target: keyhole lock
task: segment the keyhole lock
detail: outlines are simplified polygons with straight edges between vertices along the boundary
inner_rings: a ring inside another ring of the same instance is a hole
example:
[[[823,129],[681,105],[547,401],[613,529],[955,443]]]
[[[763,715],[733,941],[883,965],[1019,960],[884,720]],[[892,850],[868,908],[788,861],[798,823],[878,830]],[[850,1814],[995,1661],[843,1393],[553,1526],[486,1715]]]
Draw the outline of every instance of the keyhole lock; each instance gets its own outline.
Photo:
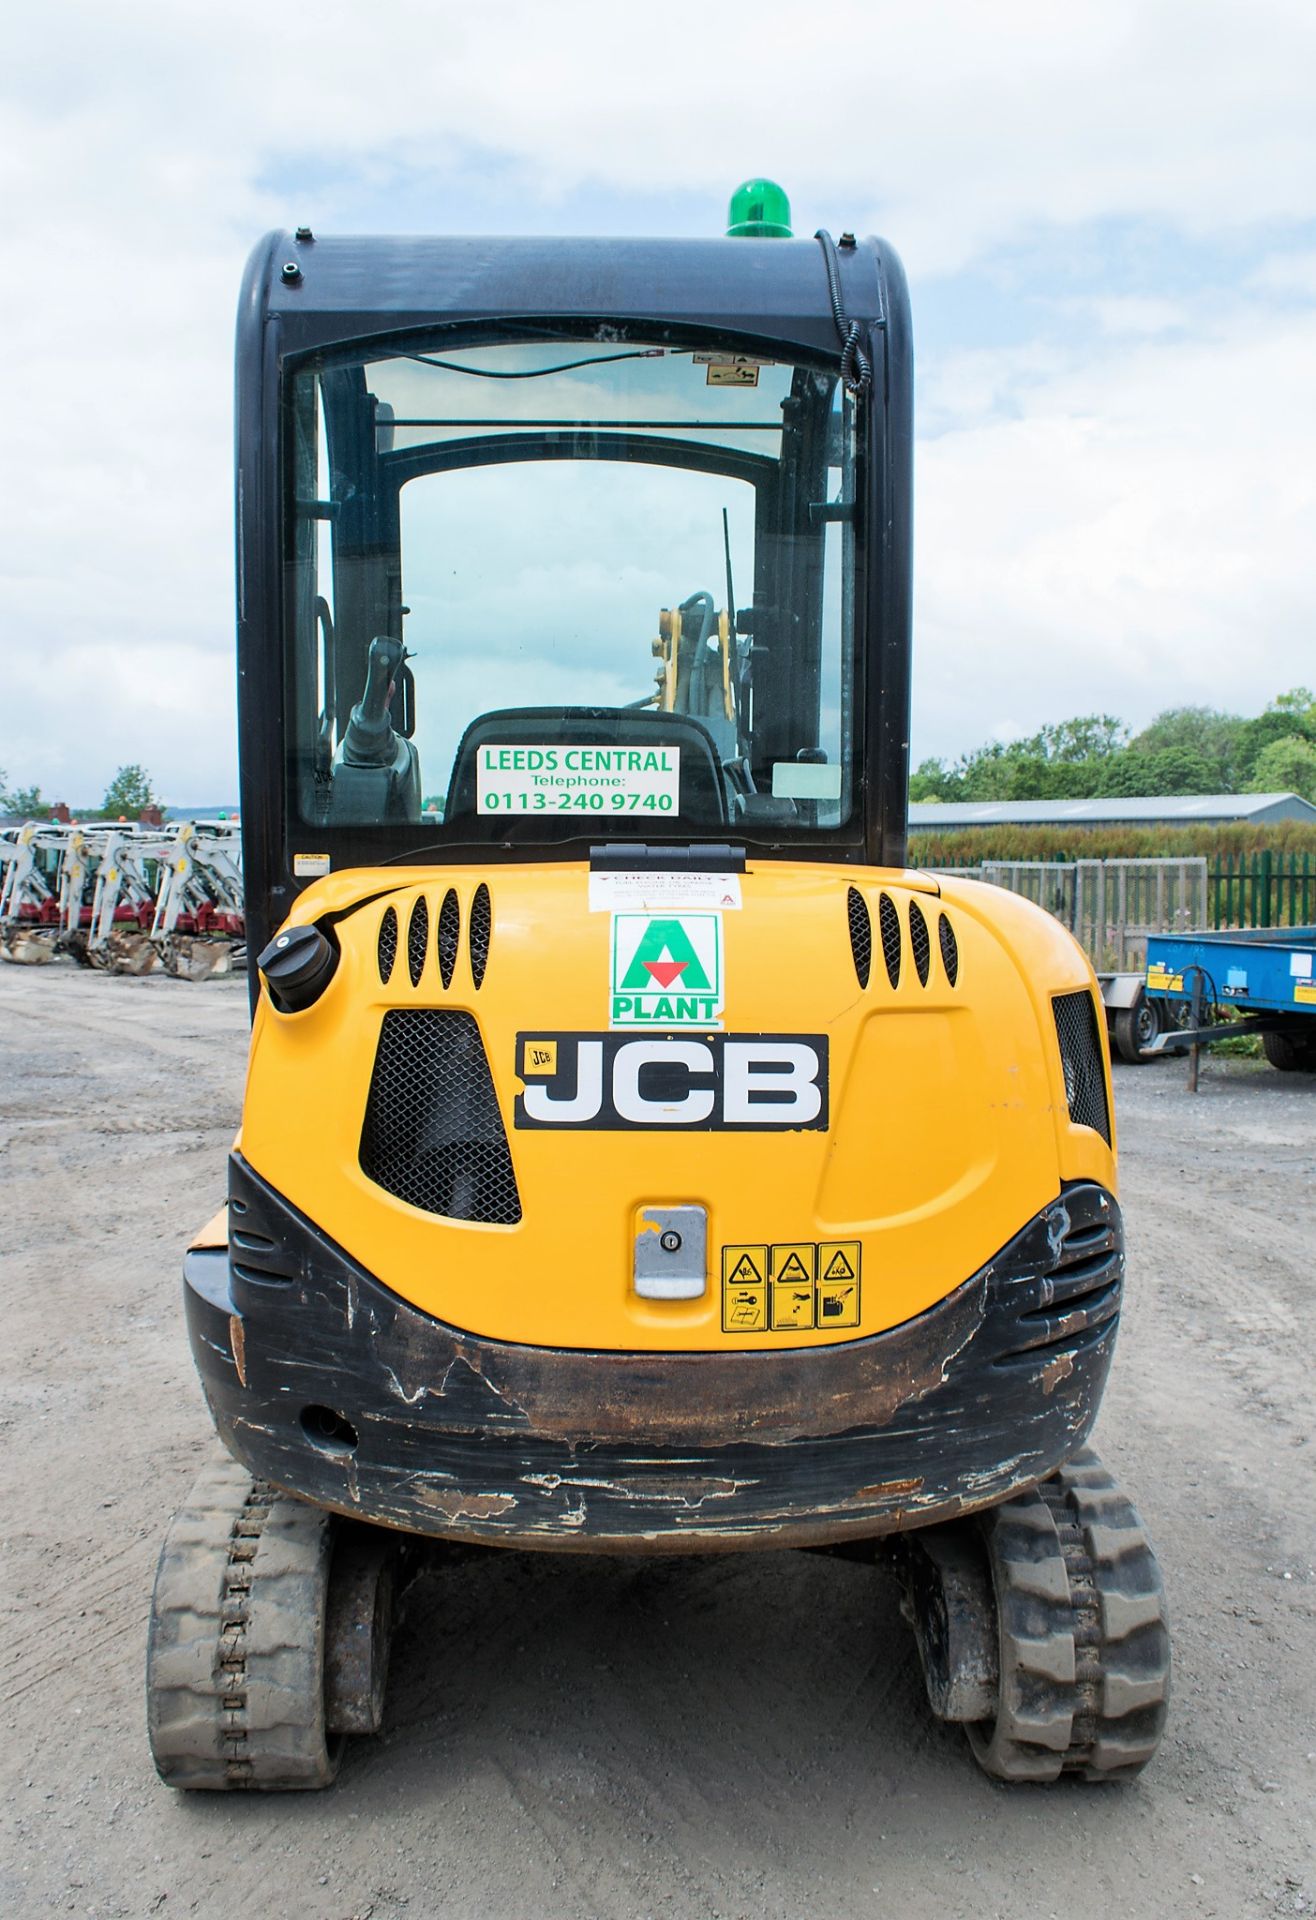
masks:
[[[707,1289],[707,1211],[702,1205],[642,1206],[636,1210],[633,1279],[634,1291],[641,1299],[678,1301],[702,1298]]]

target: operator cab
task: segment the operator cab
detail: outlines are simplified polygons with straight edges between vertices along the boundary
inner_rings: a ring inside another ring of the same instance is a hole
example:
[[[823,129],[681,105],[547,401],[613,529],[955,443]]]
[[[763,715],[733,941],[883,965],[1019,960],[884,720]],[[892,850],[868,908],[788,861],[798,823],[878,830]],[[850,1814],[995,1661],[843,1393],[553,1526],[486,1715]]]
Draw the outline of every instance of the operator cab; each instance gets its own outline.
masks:
[[[909,360],[904,276],[883,244],[751,238],[727,242],[318,242],[275,235],[251,262],[240,330],[241,712],[252,952],[285,916],[301,880],[394,860],[582,859],[598,843],[739,845],[760,855],[901,865],[904,856],[908,659]],[[378,292],[372,312],[352,313],[344,290]]]
[[[320,356],[291,375],[288,397],[293,496],[292,627],[287,686],[290,798],[303,824],[345,828],[425,821],[433,842],[558,840],[590,833],[710,832],[767,825],[792,833],[843,832],[854,815],[857,666],[853,590],[858,459],[857,399],[831,370],[719,345],[707,351],[610,326],[459,345],[441,336]]]

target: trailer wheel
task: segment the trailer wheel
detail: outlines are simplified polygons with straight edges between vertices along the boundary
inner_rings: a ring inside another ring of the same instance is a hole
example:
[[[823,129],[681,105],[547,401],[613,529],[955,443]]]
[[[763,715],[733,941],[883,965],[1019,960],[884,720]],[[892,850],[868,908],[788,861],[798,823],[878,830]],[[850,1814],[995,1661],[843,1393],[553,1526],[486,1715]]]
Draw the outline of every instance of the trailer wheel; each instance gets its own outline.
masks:
[[[1270,1065],[1283,1072],[1316,1071],[1316,1040],[1285,1032],[1266,1032],[1261,1036],[1263,1049]]]
[[[1115,1013],[1114,1028],[1115,1048],[1121,1060],[1130,1065],[1143,1064],[1154,1056],[1145,1051],[1163,1028],[1158,1005],[1148,999],[1144,989],[1140,986],[1133,1002],[1129,1007],[1120,1009]]]

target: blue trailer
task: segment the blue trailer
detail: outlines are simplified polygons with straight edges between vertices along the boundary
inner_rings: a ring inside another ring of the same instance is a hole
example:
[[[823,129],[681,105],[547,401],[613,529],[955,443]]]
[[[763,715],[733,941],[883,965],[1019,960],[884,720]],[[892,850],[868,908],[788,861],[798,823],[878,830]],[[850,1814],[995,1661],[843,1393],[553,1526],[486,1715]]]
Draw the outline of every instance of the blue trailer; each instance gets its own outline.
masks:
[[[1145,985],[1147,1001],[1164,1005],[1167,1014],[1187,1015],[1186,1024],[1170,1027],[1148,1042],[1147,1053],[1161,1052],[1167,1044],[1199,1043],[1206,1045],[1243,1032],[1259,1035],[1270,1064],[1285,1071],[1316,1071],[1316,927],[1149,935]]]

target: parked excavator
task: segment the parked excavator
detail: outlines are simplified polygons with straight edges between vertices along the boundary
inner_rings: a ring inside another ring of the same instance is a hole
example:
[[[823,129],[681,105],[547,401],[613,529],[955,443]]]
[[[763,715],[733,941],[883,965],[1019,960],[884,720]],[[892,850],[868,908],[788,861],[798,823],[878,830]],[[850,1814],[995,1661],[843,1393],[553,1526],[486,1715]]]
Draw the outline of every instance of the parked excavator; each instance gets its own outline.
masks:
[[[239,719],[253,1042],[226,1207],[186,1252],[183,1295],[193,1354],[223,1450],[203,1471],[163,1542],[147,1654],[150,1743],[171,1786],[214,1791],[316,1788],[334,1779],[346,1738],[380,1729],[396,1597],[427,1563],[477,1549],[612,1554],[821,1550],[858,1558],[899,1580],[933,1714],[964,1727],[976,1761],[1000,1781],[1127,1780],[1152,1758],[1166,1715],[1170,1648],[1160,1572],[1137,1513],[1090,1445],[1119,1327],[1125,1267],[1105,1022],[1091,966],[1054,918],[1004,890],[910,869],[906,841],[910,669],[911,342],[905,275],[885,240],[792,236],[784,194],[759,180],[737,192],[729,237],[695,241],[268,236],[250,258],[238,318]]]
[[[196,982],[230,970],[235,952],[245,959],[245,907],[239,834],[235,824],[183,821],[157,827],[120,823],[113,826],[60,821],[0,829],[0,955],[22,964],[44,964],[65,952],[86,966],[140,976],[159,965],[175,976]]]

